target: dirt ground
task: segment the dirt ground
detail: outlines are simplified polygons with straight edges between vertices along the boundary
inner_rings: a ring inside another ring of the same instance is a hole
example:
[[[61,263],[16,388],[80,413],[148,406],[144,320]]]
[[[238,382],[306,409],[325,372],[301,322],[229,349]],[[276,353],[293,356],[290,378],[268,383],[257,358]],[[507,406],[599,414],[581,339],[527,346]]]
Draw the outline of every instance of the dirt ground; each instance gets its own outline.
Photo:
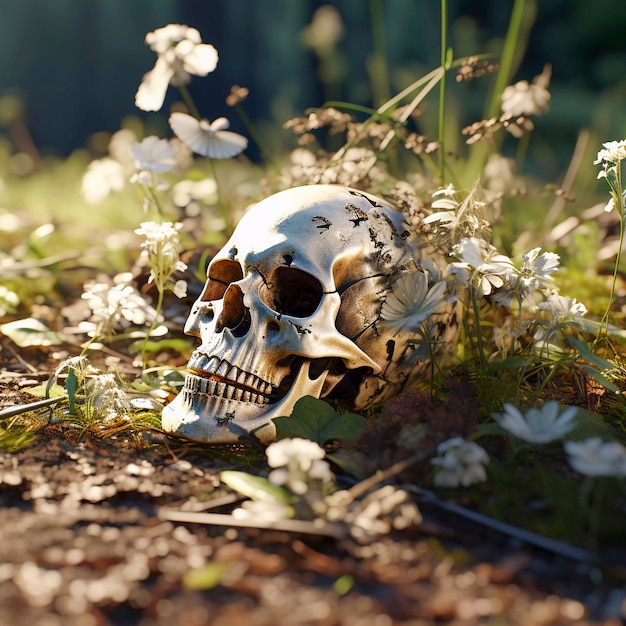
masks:
[[[550,624],[622,624],[626,615],[626,562],[623,551],[590,563],[559,556],[464,519],[425,502],[416,501],[424,519],[419,526],[389,534],[367,545],[310,534],[170,521],[171,512],[229,512],[234,506],[232,492],[219,483],[219,470],[240,467],[246,452],[236,448],[218,450],[183,444],[147,430],[132,446],[127,442],[75,436],[58,423],[43,427],[40,435],[23,451],[0,453],[0,624],[11,626],[127,626],[262,625],[379,626],[441,624],[545,625]],[[19,385],[5,378],[1,396],[4,406],[20,402]]]

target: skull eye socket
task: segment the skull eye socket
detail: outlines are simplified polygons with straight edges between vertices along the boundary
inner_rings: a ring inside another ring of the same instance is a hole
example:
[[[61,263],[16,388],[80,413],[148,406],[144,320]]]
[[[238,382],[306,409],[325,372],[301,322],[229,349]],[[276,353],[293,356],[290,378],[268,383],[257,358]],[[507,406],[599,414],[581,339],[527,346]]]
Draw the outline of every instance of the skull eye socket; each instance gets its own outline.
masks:
[[[243,271],[240,264],[236,261],[225,259],[211,264],[209,268],[208,279],[201,297],[201,301],[210,301],[222,299],[226,290],[230,284],[243,278]]]
[[[321,284],[314,276],[296,268],[279,266],[271,274],[259,292],[261,300],[273,310],[280,314],[295,317],[308,317],[314,313],[319,305],[323,295],[323,289]]]

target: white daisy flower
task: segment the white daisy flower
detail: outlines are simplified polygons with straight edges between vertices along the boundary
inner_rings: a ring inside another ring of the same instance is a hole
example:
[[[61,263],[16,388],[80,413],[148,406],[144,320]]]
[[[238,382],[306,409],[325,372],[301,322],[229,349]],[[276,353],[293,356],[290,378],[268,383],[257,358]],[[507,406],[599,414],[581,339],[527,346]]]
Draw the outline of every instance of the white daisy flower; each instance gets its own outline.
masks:
[[[169,118],[170,126],[179,139],[196,153],[205,156],[218,159],[229,158],[237,155],[247,147],[248,141],[244,136],[227,130],[229,126],[227,118],[221,117],[211,122],[206,119],[199,120],[185,113],[175,112]]]
[[[508,403],[504,404],[504,413],[500,414],[496,413],[491,416],[506,430],[517,437],[525,441],[538,444],[550,442],[561,438],[572,430],[577,425],[574,418],[579,408],[572,406],[568,407],[563,413],[559,414],[559,404],[555,401],[549,401],[539,408],[529,408],[525,415],[515,406]]]
[[[518,276],[519,283],[523,293],[527,295],[536,289],[548,286],[552,283],[551,275],[559,269],[559,255],[549,252],[545,252],[539,255],[541,248],[537,247],[523,255],[523,264]]]
[[[604,442],[598,437],[594,437],[581,441],[575,442],[571,441],[565,442],[564,446],[571,467],[579,473],[589,476],[609,476],[626,477],[626,448],[617,441]]]
[[[489,462],[489,457],[485,449],[473,442],[469,442],[459,437],[455,437],[440,444],[437,448],[438,456],[430,460],[435,469],[433,480],[436,487],[455,487],[462,486],[466,487],[476,483],[485,481],[487,477],[485,467]]]
[[[147,34],[145,41],[158,56],[154,68],[145,74],[135,96],[135,103],[138,108],[147,111],[158,111],[163,104],[169,83],[175,86],[189,83],[192,75],[204,76],[215,70],[218,60],[218,53],[212,45],[202,43],[199,32],[194,28],[179,24],[170,24]]]
[[[484,296],[492,294],[496,290],[501,288],[510,282],[517,271],[509,257],[499,253],[497,249],[483,240],[472,237],[464,239],[454,247],[454,254],[465,264],[473,269],[471,280]]]
[[[384,322],[394,327],[396,334],[406,328],[410,331],[418,330],[420,324],[438,309],[444,300],[444,294],[446,287],[446,281],[439,281],[429,288],[428,272],[417,270],[400,275],[394,285],[393,291],[387,295],[382,305],[380,315]]]
[[[155,136],[150,136],[143,139],[141,143],[135,142],[130,149],[135,162],[135,167],[139,170],[146,170],[157,173],[163,173],[172,169],[176,164],[176,160],[174,150],[168,140],[159,138]]]

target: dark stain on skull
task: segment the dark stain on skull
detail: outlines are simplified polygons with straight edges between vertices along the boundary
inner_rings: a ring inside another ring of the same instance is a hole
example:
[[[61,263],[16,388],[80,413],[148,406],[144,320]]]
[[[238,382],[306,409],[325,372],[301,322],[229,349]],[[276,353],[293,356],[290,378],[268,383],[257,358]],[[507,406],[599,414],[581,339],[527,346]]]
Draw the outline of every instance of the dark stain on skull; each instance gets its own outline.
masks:
[[[324,223],[317,225],[317,228],[321,231],[330,229],[332,225],[332,222],[326,218],[322,216],[316,216],[311,219],[315,222],[316,221],[320,221]]]
[[[354,190],[350,190],[349,193],[354,196],[357,196],[363,198],[369,202],[373,207],[382,207],[382,205],[378,203],[373,199],[364,194]]]
[[[227,425],[235,419],[235,413],[233,412],[226,412],[224,416],[222,417],[217,416],[216,415],[215,420],[218,426],[225,426]]]
[[[357,227],[363,222],[369,220],[367,215],[361,208],[351,203],[347,203],[345,208],[348,213],[352,212],[355,217],[348,220],[353,223],[353,227]]]
[[[290,321],[290,322],[294,328],[295,328],[298,333],[298,334],[303,336],[312,332],[310,328],[306,328]]]
[[[388,340],[386,344],[387,360],[389,363],[392,360],[395,348],[395,341],[393,340]]]

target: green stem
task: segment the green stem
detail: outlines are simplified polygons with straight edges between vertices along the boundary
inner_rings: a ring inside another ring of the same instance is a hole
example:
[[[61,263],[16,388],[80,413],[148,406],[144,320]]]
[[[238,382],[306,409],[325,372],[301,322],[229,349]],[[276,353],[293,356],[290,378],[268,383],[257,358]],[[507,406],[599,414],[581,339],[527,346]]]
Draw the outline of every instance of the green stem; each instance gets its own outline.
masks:
[[[192,99],[189,91],[185,85],[179,85],[178,88],[180,94],[191,115],[198,119],[201,119],[201,116],[195,104]]]
[[[373,44],[374,48],[374,56],[371,76],[373,101],[378,105],[380,102],[384,102],[390,98],[390,90],[387,63],[387,50],[384,14],[383,8],[381,0],[370,0],[369,5]]]
[[[484,349],[481,326],[480,325],[480,315],[479,304],[476,290],[472,285],[470,288],[472,299],[474,321],[474,325],[478,354],[482,370],[486,370],[485,354]]]
[[[491,100],[488,111],[487,117],[497,116],[500,111],[500,97],[502,92],[509,82],[512,76],[514,69],[514,63],[516,55],[519,51],[519,40],[527,7],[526,7],[528,0],[515,0],[500,61],[500,65]],[[528,4],[534,6],[534,2]]]
[[[441,184],[443,184],[445,167],[445,103],[447,51],[447,0],[441,0],[441,66],[444,70],[442,74],[440,82],[439,97],[438,124],[439,158],[439,176]]]
[[[156,313],[153,321],[145,336],[142,347],[142,368],[146,369],[147,363],[147,346],[150,336],[158,324],[161,311],[163,306],[164,294],[164,287],[161,285],[157,285],[158,295],[157,303],[155,309]]]
[[[616,182],[613,191],[616,208],[619,212],[619,236],[618,247],[613,272],[609,302],[601,321],[598,335],[594,344],[595,349],[603,335],[608,343],[609,323],[610,311],[615,297],[616,285],[624,240],[624,209],[625,211],[621,180],[621,160],[615,168]]]

